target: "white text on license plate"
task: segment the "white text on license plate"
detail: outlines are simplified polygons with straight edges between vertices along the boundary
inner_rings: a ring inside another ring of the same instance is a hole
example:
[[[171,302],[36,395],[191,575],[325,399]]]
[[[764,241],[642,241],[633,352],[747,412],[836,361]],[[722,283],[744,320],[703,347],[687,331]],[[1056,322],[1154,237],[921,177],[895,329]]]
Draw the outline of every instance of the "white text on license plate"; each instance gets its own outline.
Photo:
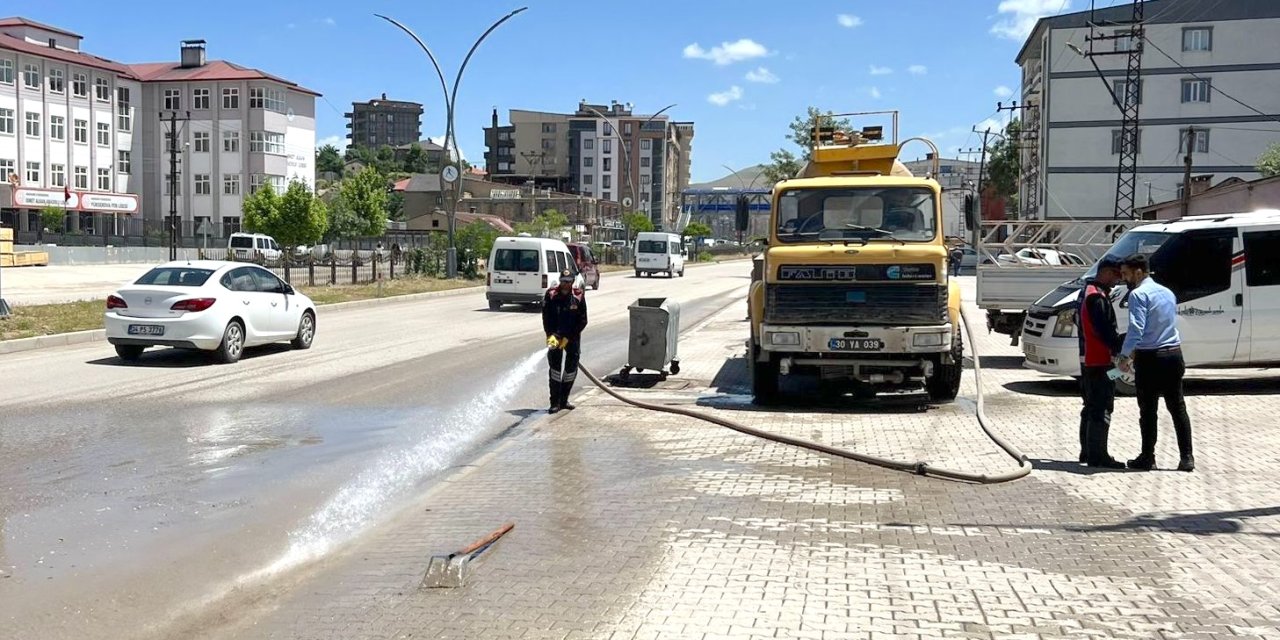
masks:
[[[866,338],[832,338],[829,342],[829,348],[834,351],[878,351],[883,349],[883,343],[880,339]]]

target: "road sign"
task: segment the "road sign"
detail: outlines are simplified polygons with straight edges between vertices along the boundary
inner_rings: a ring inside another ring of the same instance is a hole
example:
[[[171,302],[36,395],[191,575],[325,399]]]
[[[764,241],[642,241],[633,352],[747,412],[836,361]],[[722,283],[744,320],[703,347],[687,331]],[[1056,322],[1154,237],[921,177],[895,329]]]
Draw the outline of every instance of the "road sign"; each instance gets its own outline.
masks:
[[[441,177],[444,182],[449,183],[455,182],[459,177],[459,171],[456,165],[446,165],[441,172]]]

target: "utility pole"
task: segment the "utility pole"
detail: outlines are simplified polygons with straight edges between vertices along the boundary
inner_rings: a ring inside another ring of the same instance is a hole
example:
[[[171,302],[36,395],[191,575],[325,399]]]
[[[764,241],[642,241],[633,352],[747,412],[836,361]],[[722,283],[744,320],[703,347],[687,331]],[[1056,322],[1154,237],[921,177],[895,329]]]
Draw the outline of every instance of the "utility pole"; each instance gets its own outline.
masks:
[[[170,261],[177,260],[178,228],[177,207],[178,183],[178,122],[187,122],[190,118],[189,110],[184,117],[179,118],[176,111],[171,111],[169,115],[169,146],[168,151],[170,158],[170,169],[168,178],[170,195],[169,226],[170,246],[169,257]],[[162,122],[164,117],[161,113]]]
[[[1191,187],[1191,179],[1196,132],[1194,127],[1189,127],[1186,131],[1186,136],[1183,143],[1186,148],[1186,152],[1184,156],[1184,177],[1181,210],[1181,216],[1186,218],[1189,214],[1190,204],[1192,192]]]

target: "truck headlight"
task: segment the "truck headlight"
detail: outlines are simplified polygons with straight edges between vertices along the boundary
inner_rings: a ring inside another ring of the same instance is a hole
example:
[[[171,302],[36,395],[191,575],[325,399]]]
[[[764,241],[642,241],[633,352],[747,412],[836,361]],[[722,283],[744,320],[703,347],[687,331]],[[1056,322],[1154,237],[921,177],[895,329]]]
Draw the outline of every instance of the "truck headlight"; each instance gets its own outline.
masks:
[[[913,336],[913,345],[916,347],[938,347],[944,344],[944,333],[920,333]]]
[[[1056,323],[1052,333],[1053,337],[1062,338],[1069,338],[1076,337],[1076,328],[1075,324],[1076,316],[1076,310],[1072,308],[1061,311],[1057,315]]]
[[[798,346],[800,342],[798,332],[769,332],[769,340],[771,345],[780,346]]]

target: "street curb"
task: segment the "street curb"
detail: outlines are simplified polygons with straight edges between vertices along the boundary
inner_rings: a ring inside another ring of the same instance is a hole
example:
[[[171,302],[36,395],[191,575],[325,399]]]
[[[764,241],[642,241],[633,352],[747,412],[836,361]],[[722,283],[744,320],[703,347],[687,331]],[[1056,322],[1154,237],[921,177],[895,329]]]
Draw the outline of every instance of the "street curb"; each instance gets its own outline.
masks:
[[[28,338],[0,341],[0,355],[19,353],[48,348],[73,345],[105,340],[105,329],[92,330],[32,337]],[[344,311],[375,307],[482,292],[487,286],[482,285],[454,289],[352,301],[318,306],[320,312]],[[690,264],[689,268],[712,266],[725,263],[746,261],[746,258],[717,262]],[[630,273],[626,270],[601,274],[606,277]]]

